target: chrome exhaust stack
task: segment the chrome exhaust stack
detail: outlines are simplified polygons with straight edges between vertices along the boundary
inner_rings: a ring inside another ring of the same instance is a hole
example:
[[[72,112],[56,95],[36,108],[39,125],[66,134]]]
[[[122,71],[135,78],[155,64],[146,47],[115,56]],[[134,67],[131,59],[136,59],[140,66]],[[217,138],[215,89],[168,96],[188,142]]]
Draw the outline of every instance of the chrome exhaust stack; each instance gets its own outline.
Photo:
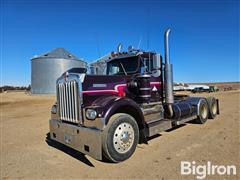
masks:
[[[164,79],[165,97],[165,102],[168,106],[169,114],[171,118],[173,116],[173,112],[172,105],[174,103],[173,86],[173,79],[172,64],[170,63],[169,48],[169,35],[171,31],[171,30],[169,27],[165,32],[164,36],[164,40],[165,58],[165,64],[164,75]]]

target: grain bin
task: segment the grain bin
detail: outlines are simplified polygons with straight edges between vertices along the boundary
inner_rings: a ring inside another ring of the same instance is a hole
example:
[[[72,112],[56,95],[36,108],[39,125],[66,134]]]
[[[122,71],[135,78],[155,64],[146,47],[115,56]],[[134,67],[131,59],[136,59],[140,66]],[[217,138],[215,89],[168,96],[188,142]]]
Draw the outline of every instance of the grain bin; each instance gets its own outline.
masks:
[[[103,56],[96,60],[94,60],[94,62],[90,64],[90,74],[99,75],[106,75],[106,70],[107,66],[106,61],[110,59],[111,57],[111,53],[106,54],[105,56]]]
[[[32,94],[55,94],[56,92],[56,82],[57,78],[63,74],[66,71],[74,67],[78,68],[79,67],[85,68],[87,67],[87,63],[81,60],[67,51],[63,48],[56,48],[54,50],[39,56],[34,56],[31,60],[31,90]]]

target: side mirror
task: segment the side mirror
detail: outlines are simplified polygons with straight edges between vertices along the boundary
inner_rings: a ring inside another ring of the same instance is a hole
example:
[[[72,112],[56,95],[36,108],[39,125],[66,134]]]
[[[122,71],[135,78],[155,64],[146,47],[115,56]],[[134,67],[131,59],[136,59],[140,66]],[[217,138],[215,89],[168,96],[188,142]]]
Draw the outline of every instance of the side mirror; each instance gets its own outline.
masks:
[[[161,58],[160,54],[155,54],[153,57],[153,63],[152,76],[157,77],[159,77],[161,74]]]

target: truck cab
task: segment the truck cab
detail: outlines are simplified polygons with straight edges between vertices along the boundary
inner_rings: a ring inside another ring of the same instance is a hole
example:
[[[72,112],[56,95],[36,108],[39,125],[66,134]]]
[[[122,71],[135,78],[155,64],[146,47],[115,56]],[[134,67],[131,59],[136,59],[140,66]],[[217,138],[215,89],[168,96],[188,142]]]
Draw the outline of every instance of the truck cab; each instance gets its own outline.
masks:
[[[137,74],[150,73],[154,73],[154,69],[158,67],[159,68],[161,67],[160,62],[161,64],[161,57],[160,55],[155,53],[156,52],[145,52],[142,50],[135,50],[133,49],[127,52],[113,52],[111,53],[112,57],[108,60],[107,61],[107,67],[106,74],[109,75],[124,75],[124,76]],[[159,59],[155,59],[158,57],[159,55]],[[157,77],[160,75],[154,75]]]
[[[213,97],[208,98],[200,97],[189,97],[175,98],[173,91],[173,86],[172,65],[169,59],[169,46],[168,37],[171,29],[165,31],[165,58],[163,63],[162,56],[158,53],[129,48],[127,52],[120,51],[111,53],[111,56],[107,61],[106,75],[89,75],[82,71],[70,70],[66,72],[58,79],[56,84],[57,92],[57,102],[53,106],[51,111],[50,128],[50,136],[51,140],[59,142],[90,156],[102,161],[103,156],[113,162],[120,162],[129,158],[134,152],[138,143],[147,143],[147,138],[191,120],[194,120],[201,124],[205,123],[208,118],[215,118],[219,111],[219,105],[218,100]]]

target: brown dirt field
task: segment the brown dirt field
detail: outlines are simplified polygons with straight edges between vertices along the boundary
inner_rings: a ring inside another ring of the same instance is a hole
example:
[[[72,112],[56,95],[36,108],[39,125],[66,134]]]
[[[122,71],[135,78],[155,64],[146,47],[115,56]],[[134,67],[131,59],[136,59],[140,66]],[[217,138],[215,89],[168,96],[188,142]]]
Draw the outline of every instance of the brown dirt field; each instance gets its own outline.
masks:
[[[206,96],[213,95],[220,99],[221,114],[215,120],[210,120],[204,125],[189,123],[174,130],[162,133],[157,137],[151,139],[148,145],[143,144],[139,144],[134,154],[129,160],[117,164],[98,161],[90,157],[77,152],[64,146],[57,146],[57,148],[48,145],[45,141],[46,135],[49,131],[48,122],[50,115],[50,107],[55,102],[55,97],[45,96],[30,96],[20,92],[1,94],[1,105],[0,103],[1,115],[0,125],[1,131],[1,150],[0,157],[1,165],[0,169],[1,173],[0,179],[74,179],[97,178],[106,179],[106,178],[133,179],[194,179],[194,176],[180,176],[180,161],[196,161],[197,164],[205,164],[209,161],[216,165],[237,165],[237,176],[207,176],[207,179],[240,179],[239,173],[240,163],[239,151],[240,151],[239,125],[240,115],[240,91],[227,91],[208,94],[203,92],[200,96]]]

